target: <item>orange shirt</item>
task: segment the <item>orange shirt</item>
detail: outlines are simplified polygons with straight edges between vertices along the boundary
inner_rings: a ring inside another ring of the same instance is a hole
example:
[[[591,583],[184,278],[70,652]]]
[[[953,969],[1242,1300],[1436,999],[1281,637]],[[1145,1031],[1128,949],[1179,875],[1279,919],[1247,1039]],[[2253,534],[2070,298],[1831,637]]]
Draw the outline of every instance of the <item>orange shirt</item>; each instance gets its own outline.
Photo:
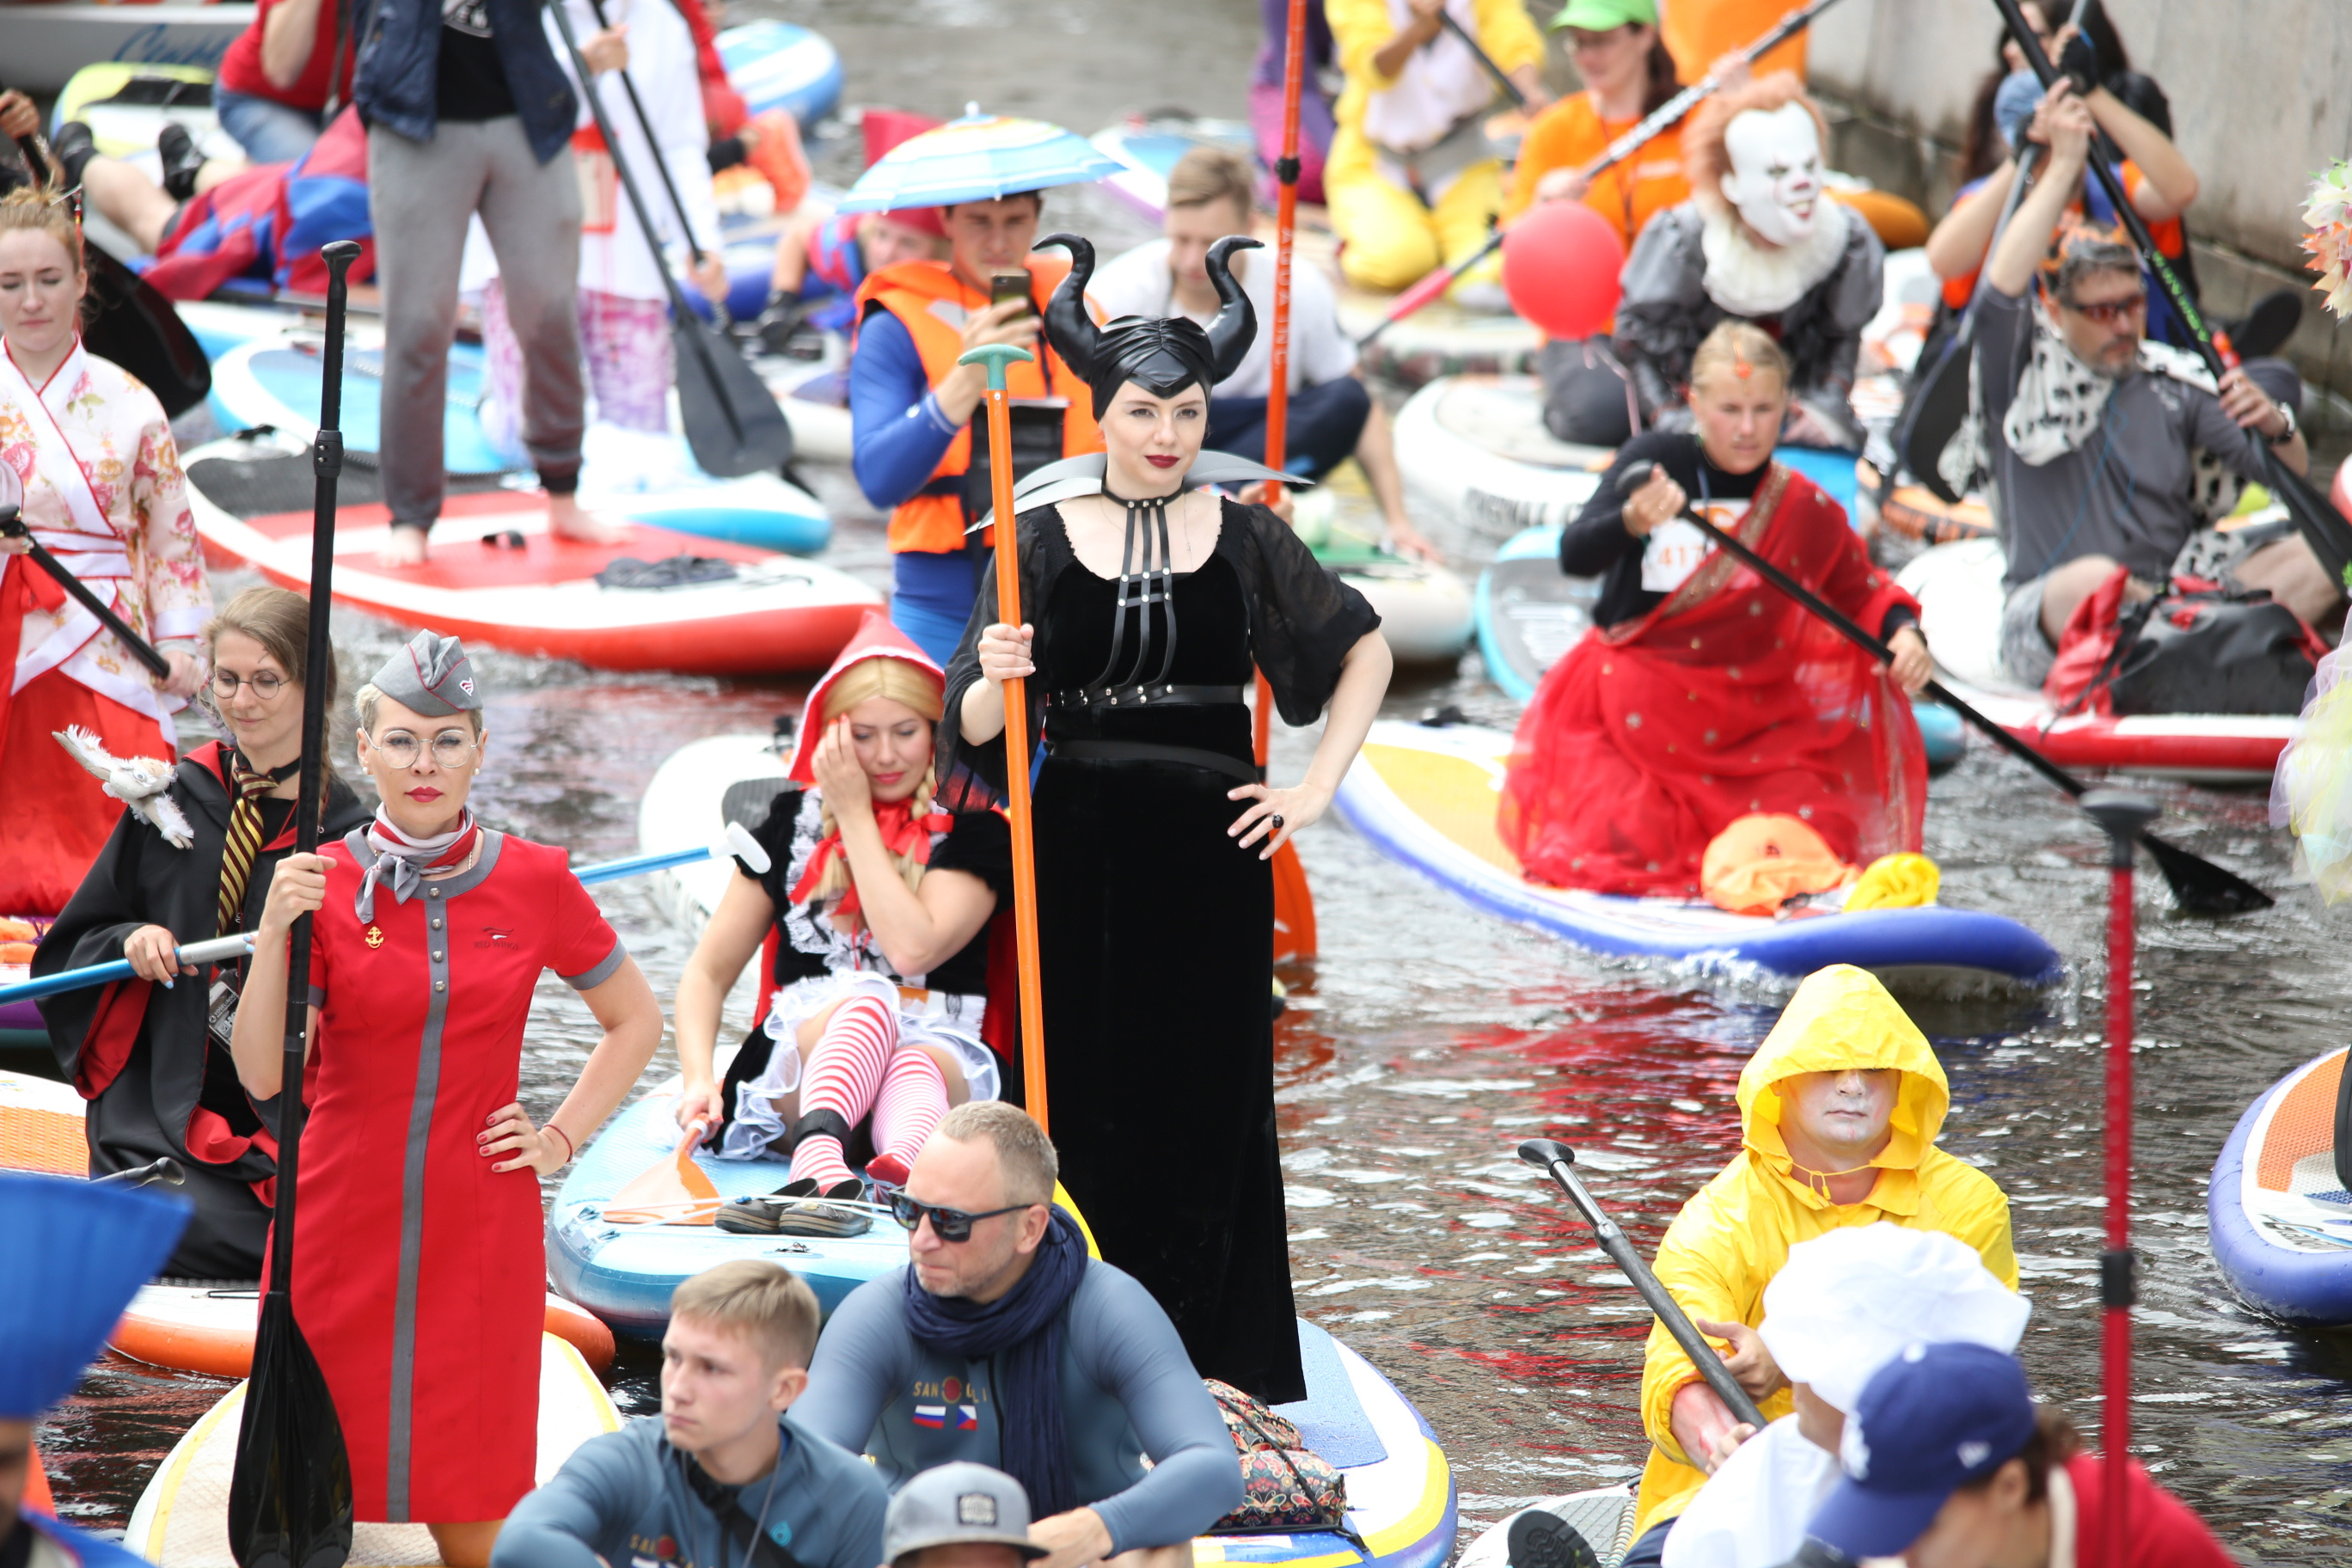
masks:
[[[1601,155],[1613,140],[1637,123],[1636,120],[1604,121],[1594,107],[1591,94],[1580,92],[1560,100],[1539,115],[1524,136],[1512,187],[1502,214],[1506,224],[1533,205],[1537,183],[1549,169],[1580,167]],[[1654,214],[1688,199],[1691,191],[1681,163],[1681,132],[1678,126],[1663,132],[1626,161],[1598,176],[1582,199],[1610,223],[1627,249]]]
[[[2179,258],[2184,248],[2184,230],[2180,220],[2177,218],[2146,224],[2158,251],[2170,260]],[[1943,280],[1941,296],[1951,310],[1964,310],[1973,296],[1980,267],[1962,276]],[[2127,199],[2134,198],[2147,179],[2136,163],[2126,160],[2120,166],[2120,174]],[[2061,223],[2061,233],[2085,221],[2085,204],[2079,195],[2067,208]],[[1964,191],[1963,195],[1983,184],[1981,181]],[[2052,254],[2055,254],[2059,237],[2053,236]],[[2102,211],[2106,210],[2103,197],[2100,205]]]
[[[1675,62],[1679,79],[1686,85],[1699,80],[1717,58],[1731,51],[1749,46],[1775,26],[1794,5],[1795,0],[1664,0],[1660,29],[1663,39]],[[1806,74],[1807,31],[1801,30],[1769,52],[1752,68],[1758,77],[1777,70],[1791,70],[1802,82]]]

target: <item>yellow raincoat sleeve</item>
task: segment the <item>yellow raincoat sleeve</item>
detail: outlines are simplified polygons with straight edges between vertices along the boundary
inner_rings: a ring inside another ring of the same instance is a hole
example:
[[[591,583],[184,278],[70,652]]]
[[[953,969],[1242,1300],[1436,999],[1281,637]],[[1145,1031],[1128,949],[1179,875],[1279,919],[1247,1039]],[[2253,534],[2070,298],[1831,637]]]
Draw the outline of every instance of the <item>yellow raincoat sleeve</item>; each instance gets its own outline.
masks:
[[[1691,1318],[1759,1325],[1762,1314],[1762,1285],[1768,1281],[1742,1243],[1741,1226],[1721,1203],[1717,1189],[1727,1179],[1739,1185],[1742,1161],[1687,1203],[1663,1240],[1653,1266],[1662,1284]],[[1669,1427],[1673,1397],[1682,1387],[1699,1380],[1697,1371],[1662,1323],[1654,1323],[1646,1347],[1640,1406],[1645,1433],[1665,1457],[1678,1464],[1688,1462]],[[1768,1418],[1774,1414],[1766,1401]]]
[[[2010,1206],[2004,1192],[1989,1176],[1940,1150],[1932,1150],[1919,1166],[1920,1214],[1905,1221],[1915,1228],[1942,1230],[1977,1249],[1987,1269],[2014,1292],[2019,1287],[2020,1271],[2013,1247]]]

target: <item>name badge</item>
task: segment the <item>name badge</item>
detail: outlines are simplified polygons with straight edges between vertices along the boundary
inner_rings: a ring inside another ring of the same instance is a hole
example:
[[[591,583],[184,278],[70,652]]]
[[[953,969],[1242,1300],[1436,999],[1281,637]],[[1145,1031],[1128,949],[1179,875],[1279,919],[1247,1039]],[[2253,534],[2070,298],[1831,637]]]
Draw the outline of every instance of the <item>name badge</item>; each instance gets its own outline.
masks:
[[[1640,585],[1648,592],[1668,593],[1679,587],[1697,568],[1711,548],[1711,541],[1694,524],[1685,519],[1675,518],[1656,528],[1646,537]]]

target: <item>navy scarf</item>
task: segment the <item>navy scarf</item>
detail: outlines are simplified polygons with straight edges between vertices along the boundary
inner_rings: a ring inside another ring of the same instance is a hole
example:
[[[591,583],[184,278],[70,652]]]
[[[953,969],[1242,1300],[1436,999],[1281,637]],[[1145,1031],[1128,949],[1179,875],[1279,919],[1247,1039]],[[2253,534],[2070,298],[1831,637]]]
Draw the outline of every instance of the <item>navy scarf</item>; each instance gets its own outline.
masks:
[[[1083,1235],[1068,1215],[1056,1207],[1027,1271],[1007,1294],[984,1306],[960,1299],[936,1297],[922,1289],[912,1266],[905,1271],[905,1321],[913,1338],[929,1351],[966,1359],[995,1356],[1001,1467],[1025,1487],[1034,1519],[1066,1512],[1076,1506],[1076,1485],[1069,1460],[1058,1368],[1065,1332],[1064,1311],[1082,1279],[1088,1260]]]

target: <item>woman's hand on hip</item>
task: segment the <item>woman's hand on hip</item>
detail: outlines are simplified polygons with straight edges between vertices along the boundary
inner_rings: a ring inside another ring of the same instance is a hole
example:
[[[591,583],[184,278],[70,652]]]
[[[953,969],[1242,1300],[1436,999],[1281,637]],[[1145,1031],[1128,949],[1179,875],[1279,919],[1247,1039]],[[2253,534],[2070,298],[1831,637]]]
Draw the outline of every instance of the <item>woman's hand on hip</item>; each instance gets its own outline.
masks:
[[[527,1168],[538,1173],[552,1173],[569,1161],[572,1152],[562,1135],[535,1127],[520,1103],[511,1103],[492,1113],[484,1131],[477,1136],[478,1152],[485,1157],[494,1159],[508,1152],[517,1156],[492,1164],[492,1170],[499,1173]]]
[[[850,812],[872,814],[871,782],[857,758],[846,714],[828,724],[813,755],[812,767],[814,776],[826,804],[833,807],[836,821]]]
[[[1286,789],[1274,789],[1264,784],[1250,784],[1228,791],[1228,799],[1253,802],[1227,831],[1244,847],[1264,842],[1258,858],[1270,859],[1278,848],[1295,834],[1319,818],[1330,804],[1330,794],[1307,783]]]
[[[1888,667],[1888,672],[1907,696],[1916,696],[1934,676],[1934,662],[1923,635],[1916,626],[1906,625],[1897,629],[1887,642],[1895,657]]]
[[[1667,474],[1663,465],[1654,467],[1649,479],[1625,498],[1620,514],[1627,534],[1641,539],[1680,514],[1688,503],[1687,492]]]
[[[992,682],[1000,685],[1009,679],[1027,677],[1035,673],[1033,661],[1034,628],[1026,624],[1017,628],[1000,623],[985,626],[977,643],[976,653],[983,676]]]
[[[170,931],[159,925],[151,924],[139,927],[124,940],[124,955],[138,977],[171,988],[176,974],[196,974],[195,967],[176,963],[176,940]]]
[[[283,940],[297,918],[323,907],[328,860],[318,854],[289,854],[275,867],[257,935],[274,942]]]

